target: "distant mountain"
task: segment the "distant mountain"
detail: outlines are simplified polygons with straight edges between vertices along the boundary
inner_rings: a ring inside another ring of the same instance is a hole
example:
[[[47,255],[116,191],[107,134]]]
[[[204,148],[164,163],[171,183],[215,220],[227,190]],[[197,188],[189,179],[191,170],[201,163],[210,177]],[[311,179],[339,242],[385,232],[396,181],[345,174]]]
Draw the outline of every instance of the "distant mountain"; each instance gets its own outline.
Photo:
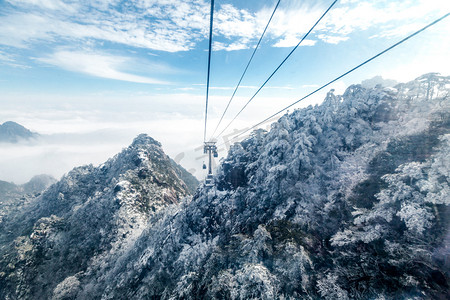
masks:
[[[43,191],[51,185],[57,181],[53,176],[45,174],[40,174],[42,175],[37,175],[33,177],[30,181],[26,183],[21,185],[17,185],[13,183],[0,180],[0,199],[5,196],[12,194],[23,194],[30,193],[28,194],[38,193]]]
[[[26,140],[38,137],[40,135],[39,134],[32,132],[26,128],[19,124],[11,121],[8,121],[0,125],[0,142],[15,143],[16,143],[21,140]]]
[[[42,175],[37,175],[33,177],[30,181],[22,185],[21,186],[21,187],[25,193],[36,193],[44,191],[47,188],[53,184],[57,182],[57,181],[53,176],[45,174],[40,174]]]
[[[76,168],[38,197],[23,206],[22,211],[6,216],[0,228],[0,299],[334,299],[450,299],[450,283],[450,77],[427,74],[413,81],[386,88],[378,84],[371,88],[352,84],[342,96],[329,92],[322,105],[297,110],[280,118],[269,131],[256,130],[249,138],[232,146],[227,157],[221,163],[214,177],[214,186],[201,185],[191,198],[187,186],[180,176],[187,176],[162,151],[159,144],[148,136],[139,136],[132,145],[99,167],[88,166]]]
[[[16,184],[0,180],[0,229],[5,215],[11,214],[15,211],[22,208],[24,204],[46,189],[51,185],[56,182],[55,178],[49,175],[42,174],[35,176],[28,182],[22,185],[16,185]]]
[[[0,225],[0,276],[0,299],[52,299],[71,299],[77,284],[76,274],[97,272],[107,265],[114,264],[113,259],[128,249],[161,211],[168,206],[177,204],[185,197],[189,196],[196,179],[169,158],[163,151],[160,143],[146,135],[139,135],[128,148],[98,167],[91,165],[75,168],[41,195],[29,201],[13,214],[8,214]],[[37,185],[34,179],[27,187],[39,186],[42,181],[40,176]],[[186,184],[185,179],[191,187]]]
[[[191,173],[184,169],[181,165],[177,164],[174,160],[170,159],[171,163],[173,167],[174,167],[178,177],[185,183],[188,188],[189,192],[193,195],[197,189],[199,185],[199,182],[196,177],[194,177]]]
[[[19,190],[18,186],[17,186],[13,183],[8,182],[0,180],[0,198],[2,195],[6,195],[7,193],[16,192]]]

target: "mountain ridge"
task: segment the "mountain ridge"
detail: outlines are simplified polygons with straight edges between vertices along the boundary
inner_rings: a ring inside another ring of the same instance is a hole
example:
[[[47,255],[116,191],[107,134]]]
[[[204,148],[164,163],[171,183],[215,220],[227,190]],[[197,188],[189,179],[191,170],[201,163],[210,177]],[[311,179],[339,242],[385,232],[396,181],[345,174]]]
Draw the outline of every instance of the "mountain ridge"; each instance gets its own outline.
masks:
[[[133,248],[121,258],[121,263],[96,280],[97,287],[88,292],[107,300],[120,297],[176,299],[273,299],[277,298],[328,299],[423,299],[448,297],[449,280],[448,250],[449,206],[448,165],[450,142],[449,77],[428,74],[408,83],[391,88],[375,87],[367,90],[358,85],[351,85],[341,97],[330,92],[321,106],[297,110],[275,122],[269,132],[257,131],[248,139],[233,146],[215,176],[216,188],[200,187],[193,199],[162,217],[157,224],[143,232]]]
[[[342,96],[330,91],[321,105],[297,110],[283,116],[271,126],[270,131],[256,130],[244,141],[234,144],[216,172],[213,188],[202,183],[193,196],[180,199],[172,196],[188,190],[172,167],[173,162],[160,151],[160,146],[152,139],[141,136],[128,148],[99,167],[88,166],[76,168],[31,204],[29,210],[36,213],[11,239],[8,245],[1,248],[0,265],[4,271],[0,276],[0,297],[68,299],[409,299],[444,299],[449,297],[450,187],[450,78],[432,73],[393,87],[350,85]],[[20,217],[8,222],[18,226]],[[54,275],[49,283],[48,274]]]
[[[4,271],[0,279],[3,283],[0,289],[0,297],[37,298],[52,298],[52,291],[60,281],[77,273],[82,273],[110,255],[121,251],[138,236],[151,218],[163,208],[173,204],[190,194],[187,186],[177,175],[179,166],[174,166],[168,156],[162,151],[161,144],[144,133],[135,138],[132,144],[121,152],[98,167],[90,165],[75,168],[39,196],[25,205],[17,215],[7,215],[1,224],[3,235],[2,240],[4,245],[1,249],[3,259],[0,259],[0,265]],[[40,274],[52,274],[49,278]],[[13,286],[17,286],[18,292],[14,292]]]
[[[11,121],[7,121],[0,125],[0,142],[11,143],[16,143],[22,140],[28,140],[38,138],[39,134],[31,131],[23,126],[15,122]]]
[[[34,197],[38,195],[45,190],[50,186],[57,181],[54,177],[46,174],[42,174],[32,177],[26,184],[17,185],[13,183],[0,180],[0,224],[2,223],[4,216],[5,216],[20,208]]]

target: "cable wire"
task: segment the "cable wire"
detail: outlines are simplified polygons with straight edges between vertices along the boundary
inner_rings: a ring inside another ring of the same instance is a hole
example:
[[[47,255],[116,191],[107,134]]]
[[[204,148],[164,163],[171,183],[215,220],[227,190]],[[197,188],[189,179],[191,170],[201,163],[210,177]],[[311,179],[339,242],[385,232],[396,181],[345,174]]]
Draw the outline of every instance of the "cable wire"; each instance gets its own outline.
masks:
[[[260,44],[263,38],[272,19],[281,1],[282,0],[278,0],[278,1],[266,26],[254,50],[245,68],[235,89],[217,125],[212,135],[212,137],[214,136],[222,121],[234,97],[245,75]]]
[[[206,142],[206,134],[207,124],[208,104],[209,94],[210,74],[211,57],[212,49],[212,40],[213,22],[214,2],[214,0],[211,0],[210,24],[209,43],[208,63],[207,78],[206,98],[205,113],[204,136],[204,142]]]
[[[267,83],[281,67],[293,53],[300,45],[312,31],[316,26],[332,8],[338,0],[335,0],[321,16],[316,22],[303,37],[300,41],[291,51],[279,65],[272,73],[256,92],[248,101],[242,108],[233,118],[228,124],[217,136],[218,137],[224,133],[234,121],[248,105],[255,97]]]
[[[266,118],[262,121],[242,132],[232,138],[229,142],[237,138],[247,132],[257,127],[272,118],[284,111],[288,109],[299,102],[311,96],[326,87],[361,67],[396,47],[401,44],[420,33],[432,26],[441,21],[450,15],[450,13],[448,13],[443,16],[429,24],[425,26],[396,43],[382,51],[346,72],[325,84],[320,87],[312,92],[289,105],[277,112]],[[225,144],[225,143],[218,145],[221,146]]]

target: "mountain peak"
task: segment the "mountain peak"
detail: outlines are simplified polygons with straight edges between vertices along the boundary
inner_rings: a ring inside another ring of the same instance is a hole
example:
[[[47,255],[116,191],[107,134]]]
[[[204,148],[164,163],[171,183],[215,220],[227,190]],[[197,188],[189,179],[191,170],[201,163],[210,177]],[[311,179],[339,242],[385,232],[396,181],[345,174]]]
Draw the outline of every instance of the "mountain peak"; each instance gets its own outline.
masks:
[[[148,135],[146,134],[139,134],[133,141],[131,145],[132,146],[137,146],[148,145],[152,144],[160,147],[162,146],[161,143],[160,143]]]
[[[0,127],[1,127],[5,129],[19,130],[28,131],[30,131],[23,126],[15,122],[11,121],[7,121],[0,125]]]
[[[15,143],[22,139],[26,140],[32,138],[39,136],[38,135],[38,134],[33,132],[21,125],[15,122],[11,121],[7,121],[0,125],[0,142],[4,142]]]
[[[2,126],[14,126],[23,127],[23,126],[13,121],[7,121],[3,123]]]
[[[41,174],[35,176],[30,179],[30,181],[22,185],[23,190],[28,193],[32,193],[39,192],[44,190],[54,183],[58,182],[57,181],[53,176],[45,174]]]
[[[52,289],[66,291],[70,276],[75,280],[74,274],[81,274],[86,271],[90,272],[90,263],[101,262],[103,257],[110,257],[112,253],[120,253],[135,241],[147,226],[150,220],[165,208],[180,201],[191,194],[188,183],[195,180],[194,176],[187,177],[184,170],[164,153],[159,142],[144,133],[135,138],[131,145],[98,167],[90,165],[75,168],[37,197],[29,201],[21,201],[25,204],[10,213],[4,212],[0,241],[7,241],[20,248],[19,252],[12,249],[11,256],[5,259],[4,251],[10,251],[0,246],[0,269],[4,270],[9,263],[13,261],[12,267],[7,272],[15,274],[8,278],[0,273],[0,299],[8,298],[9,291],[2,288],[5,281],[18,285],[23,299],[51,299]],[[37,267],[24,270],[26,278],[35,278],[29,280],[26,286],[18,282],[20,277],[22,257],[34,262]],[[51,279],[52,288],[27,289],[30,285],[42,286],[38,274],[48,272],[54,274]],[[52,180],[44,175],[32,178],[31,183],[39,183]],[[28,253],[20,257],[22,249]],[[0,222],[2,217],[1,202],[0,204]],[[187,183],[183,182],[186,178],[191,180]],[[63,260],[64,268],[60,265]],[[40,257],[47,257],[44,261]],[[95,266],[101,269],[102,265]],[[10,292],[15,295],[15,291]]]

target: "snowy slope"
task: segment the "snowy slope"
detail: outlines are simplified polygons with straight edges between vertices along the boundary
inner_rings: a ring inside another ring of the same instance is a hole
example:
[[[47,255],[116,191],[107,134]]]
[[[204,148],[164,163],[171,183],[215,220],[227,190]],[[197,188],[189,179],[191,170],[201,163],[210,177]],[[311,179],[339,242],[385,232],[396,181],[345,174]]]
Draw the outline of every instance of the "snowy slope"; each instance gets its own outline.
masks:
[[[95,278],[81,277],[82,287],[78,291],[78,297],[109,299],[290,299],[443,299],[449,297],[449,211],[450,107],[449,94],[450,78],[429,74],[414,81],[391,88],[378,87],[365,89],[358,85],[350,86],[341,97],[330,92],[322,105],[299,110],[284,116],[273,125],[270,132],[257,131],[247,140],[234,146],[218,170],[215,188],[200,187],[194,198],[168,210],[155,225],[145,230],[133,246],[106,272]]]
[[[56,179],[49,175],[43,174],[34,176],[29,182],[21,185],[18,185],[0,180],[0,225],[5,215],[14,213],[13,211],[19,210],[26,202],[30,201],[39,194],[46,189],[52,184],[56,182]]]
[[[190,194],[188,187],[177,175],[185,171],[179,166],[172,163],[171,159],[164,154],[159,143],[146,135],[140,135],[133,141],[132,145],[99,167],[87,166],[75,168],[41,195],[20,209],[20,213],[7,215],[0,224],[2,243],[0,250],[0,299],[49,299],[60,282],[65,284],[77,275],[101,267],[100,264],[110,260],[118,253],[125,251],[140,234],[154,214],[171,204],[175,204]]]
[[[222,161],[215,177],[216,187],[200,186],[193,198],[186,198],[180,202],[170,195],[183,194],[181,185],[175,180],[170,191],[164,189],[161,178],[151,179],[154,172],[140,172],[143,163],[146,170],[152,170],[137,144],[99,168],[85,167],[76,169],[30,206],[32,230],[8,228],[16,240],[3,252],[0,277],[3,296],[31,299],[40,298],[69,299],[449,299],[449,254],[450,100],[450,78],[428,73],[412,82],[397,85],[393,88],[350,86],[342,96],[329,93],[322,105],[298,110],[274,123],[270,132],[257,131],[248,139],[233,146],[227,158]],[[169,162],[157,170],[164,174]],[[21,224],[18,219],[10,224]]]

